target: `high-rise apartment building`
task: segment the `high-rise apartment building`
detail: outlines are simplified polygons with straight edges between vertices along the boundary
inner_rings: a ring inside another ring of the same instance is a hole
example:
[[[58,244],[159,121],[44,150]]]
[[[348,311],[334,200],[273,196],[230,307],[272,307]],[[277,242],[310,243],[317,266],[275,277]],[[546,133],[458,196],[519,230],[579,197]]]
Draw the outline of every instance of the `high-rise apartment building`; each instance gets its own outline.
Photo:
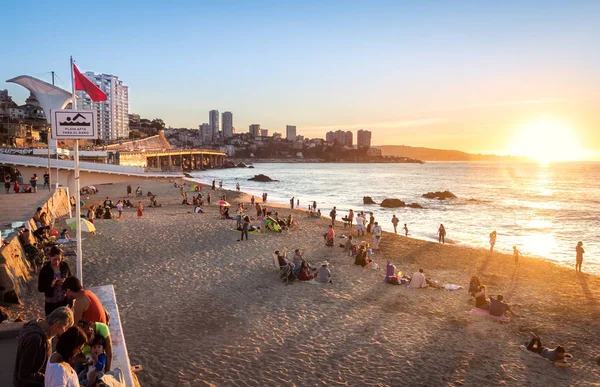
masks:
[[[357,146],[360,148],[370,148],[371,144],[371,131],[367,130],[362,130],[362,129],[357,131]]]
[[[335,139],[335,132],[331,131],[330,131],[326,133],[326,142],[329,143],[333,143]]]
[[[211,144],[213,139],[212,134],[212,130],[211,125],[207,123],[204,123],[199,126],[200,133],[200,137],[202,141],[203,144]]]
[[[222,115],[222,137],[225,138],[229,138],[233,136],[233,122],[232,113],[230,112],[223,112]]]
[[[254,137],[259,137],[261,132],[260,133],[261,129],[260,124],[252,124],[250,125],[249,126],[249,133]]]
[[[286,139],[290,141],[295,141],[296,139],[296,126],[290,125],[286,125]]]
[[[268,129],[261,129],[260,135],[262,136],[260,137],[268,137]]]
[[[128,88],[117,76],[106,74],[97,74],[93,72],[85,72],[84,75],[103,91],[107,96],[107,100],[100,102],[92,102],[88,95],[83,91],[77,91],[77,101],[76,105],[78,109],[95,109],[97,112],[97,126],[100,139],[106,141],[129,137]]]
[[[353,134],[351,131],[347,131],[345,132],[344,141],[344,145],[350,147],[354,146],[353,145]]]
[[[209,113],[209,123],[211,127],[212,132],[211,139],[216,139],[219,135],[220,128],[219,121],[219,111],[217,110],[211,110]]]

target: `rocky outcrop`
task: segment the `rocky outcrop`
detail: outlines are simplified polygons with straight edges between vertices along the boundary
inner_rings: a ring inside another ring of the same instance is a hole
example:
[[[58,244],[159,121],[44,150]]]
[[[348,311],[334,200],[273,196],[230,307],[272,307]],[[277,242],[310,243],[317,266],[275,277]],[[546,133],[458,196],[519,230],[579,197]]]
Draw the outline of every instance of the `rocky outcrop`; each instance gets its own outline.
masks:
[[[237,163],[237,167],[242,168],[246,168],[247,166],[247,165],[243,163],[239,163],[238,165]]]
[[[223,163],[222,168],[233,168],[237,167],[235,163],[231,161],[228,160]]]
[[[440,192],[429,192],[425,194],[422,195],[423,198],[434,199],[442,200],[449,199],[453,199],[458,197],[449,191],[447,189],[446,191]]]
[[[418,209],[422,209],[423,208],[420,204],[416,203],[412,203],[412,204],[407,205],[407,207]]]
[[[393,208],[404,207],[406,206],[405,202],[402,201],[398,199],[385,199],[381,202],[380,206],[382,207],[389,208]]]
[[[363,197],[363,204],[376,204],[371,197],[368,196],[364,196],[366,197]]]
[[[251,181],[266,182],[270,182],[279,181],[277,180],[271,179],[271,178],[263,174],[259,174],[247,180]]]

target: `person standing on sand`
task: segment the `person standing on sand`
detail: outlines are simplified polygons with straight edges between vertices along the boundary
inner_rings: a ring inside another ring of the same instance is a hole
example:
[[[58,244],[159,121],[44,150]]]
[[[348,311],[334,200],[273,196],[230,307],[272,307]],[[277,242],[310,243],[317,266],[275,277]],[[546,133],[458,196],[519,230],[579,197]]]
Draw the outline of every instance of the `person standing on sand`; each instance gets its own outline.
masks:
[[[236,189],[239,193],[240,189],[240,184],[238,183],[236,183]]]
[[[361,211],[357,216],[356,218],[356,222],[357,236],[361,236],[361,231],[363,237],[365,233],[365,224],[364,226],[365,221],[365,217],[364,212]]]
[[[522,253],[515,247],[517,246],[513,246],[513,257],[515,261],[515,266],[519,266],[519,256],[522,256]]]
[[[373,213],[374,212],[370,212],[369,224],[367,226],[367,233],[372,233],[372,228],[374,224],[375,220]]]
[[[351,229],[353,225],[354,217],[354,212],[351,208],[347,217],[348,217],[348,221],[350,228]]]
[[[317,205],[316,201],[313,201],[312,208],[313,208],[313,212],[316,211]]]
[[[576,271],[581,273],[581,269],[583,260],[583,255],[585,252],[582,246],[583,245],[582,241],[579,241],[576,247]]]
[[[394,231],[394,233],[398,234],[397,233],[397,226],[399,222],[399,220],[396,216],[395,214],[394,214],[391,221],[393,225]]]
[[[299,208],[300,207],[300,203],[299,199],[297,199],[296,204],[296,208]]]
[[[409,233],[409,231],[407,225],[408,224],[404,224],[404,228],[403,228],[405,232],[405,236],[407,237]]]
[[[378,245],[381,239],[382,234],[382,230],[380,226],[379,227],[378,222],[375,222],[373,228],[372,227],[373,237],[373,242],[372,247],[374,250],[378,250]]]
[[[129,184],[127,187],[127,197],[131,197],[132,195],[132,186]]]
[[[123,201],[121,200],[120,199],[117,203],[116,207],[118,212],[118,218],[121,219],[123,210]]]
[[[212,185],[212,190],[215,190],[216,186],[216,182],[213,178]]]
[[[445,228],[443,224],[440,224],[440,226],[438,230],[438,242],[441,243],[445,244],[445,240],[446,232]]]
[[[37,193],[37,183],[38,179],[37,174],[33,174],[32,178],[30,180],[30,184],[32,188],[32,192]]]
[[[243,241],[244,239],[244,234],[246,238],[247,241],[248,239],[248,230],[250,223],[250,219],[247,215],[242,218],[242,225],[240,241]]]
[[[291,209],[294,209],[294,198],[293,196],[290,200],[290,205]]]
[[[207,204],[210,205],[211,203],[211,195],[209,191],[207,194]]]
[[[223,183],[222,179],[220,182],[219,180],[219,189],[222,189]]]
[[[11,177],[9,174],[5,174],[4,178],[5,186],[5,190],[6,194],[9,194],[10,190],[11,182]]]
[[[50,175],[48,171],[46,171],[43,176],[44,181],[43,188],[50,188]]]
[[[490,240],[490,252],[492,253],[493,251],[497,236],[497,232],[495,230],[491,232],[489,236]]]
[[[143,215],[143,205],[141,201],[138,202],[137,211],[137,215],[138,217],[142,217]]]
[[[335,221],[337,213],[336,208],[336,206],[335,205],[331,211],[330,210],[330,215],[332,222],[332,226],[335,226]]]
[[[254,206],[255,204],[255,199],[254,194],[251,198],[251,205]]]

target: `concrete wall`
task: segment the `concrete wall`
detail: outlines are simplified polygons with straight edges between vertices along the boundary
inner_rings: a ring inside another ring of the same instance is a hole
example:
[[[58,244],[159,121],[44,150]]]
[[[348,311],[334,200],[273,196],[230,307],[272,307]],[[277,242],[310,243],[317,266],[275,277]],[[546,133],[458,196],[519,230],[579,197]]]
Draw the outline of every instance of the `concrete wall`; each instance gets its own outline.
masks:
[[[32,279],[31,272],[32,268],[27,259],[16,234],[15,233],[6,239],[9,243],[0,250],[0,300],[5,302],[16,303],[20,302],[19,297],[23,289],[28,287],[28,283]],[[61,189],[53,194],[53,196],[42,206],[49,210],[52,215],[51,220],[69,214],[69,202],[66,190]],[[35,230],[36,226],[31,218],[29,224],[31,230]]]

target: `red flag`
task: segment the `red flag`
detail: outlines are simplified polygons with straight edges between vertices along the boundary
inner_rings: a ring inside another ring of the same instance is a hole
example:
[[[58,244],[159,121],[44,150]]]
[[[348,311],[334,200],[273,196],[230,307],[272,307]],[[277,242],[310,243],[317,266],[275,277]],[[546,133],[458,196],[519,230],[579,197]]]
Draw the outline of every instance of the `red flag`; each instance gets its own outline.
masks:
[[[75,89],[85,91],[93,102],[98,102],[107,100],[106,94],[84,75],[81,73],[73,62],[73,68],[75,80]]]

